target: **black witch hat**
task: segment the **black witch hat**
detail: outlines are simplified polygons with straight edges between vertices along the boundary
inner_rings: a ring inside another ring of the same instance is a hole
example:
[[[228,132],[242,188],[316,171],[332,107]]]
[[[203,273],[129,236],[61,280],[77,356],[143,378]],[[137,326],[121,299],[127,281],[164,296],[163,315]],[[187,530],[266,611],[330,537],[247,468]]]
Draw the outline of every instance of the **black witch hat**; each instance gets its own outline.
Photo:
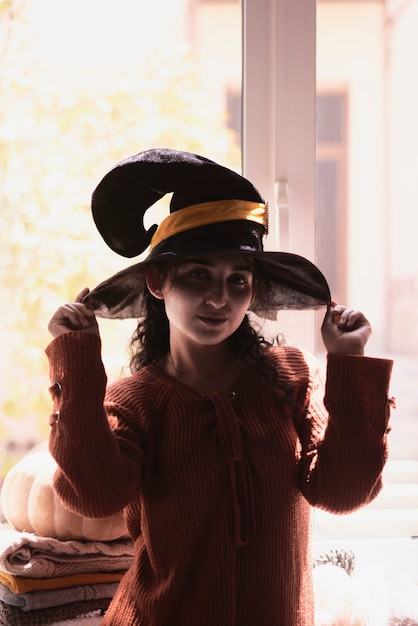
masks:
[[[165,260],[171,262],[196,255],[231,254],[253,258],[265,285],[262,299],[256,294],[250,309],[266,318],[281,309],[308,309],[328,305],[331,300],[328,284],[320,270],[306,258],[292,253],[263,251],[262,237],[268,232],[268,207],[252,183],[235,172],[199,155],[168,149],[152,149],[140,153],[119,163],[106,174],[92,194],[92,211],[95,224],[108,246],[120,255],[131,258],[139,255],[149,247],[149,252],[145,260],[130,266],[106,280],[90,292],[85,300],[101,316],[111,318],[138,318],[144,315],[143,298],[146,272],[149,266]],[[143,221],[146,210],[168,193],[172,193],[169,215],[159,224],[146,229]]]

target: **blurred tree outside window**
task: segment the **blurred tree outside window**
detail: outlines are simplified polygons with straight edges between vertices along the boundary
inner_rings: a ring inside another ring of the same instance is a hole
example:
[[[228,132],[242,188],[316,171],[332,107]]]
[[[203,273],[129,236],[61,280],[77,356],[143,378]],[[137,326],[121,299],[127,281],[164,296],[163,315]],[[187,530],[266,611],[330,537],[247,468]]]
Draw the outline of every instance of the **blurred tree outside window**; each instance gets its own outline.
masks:
[[[48,414],[51,409],[47,363],[44,350],[51,338],[46,330],[50,316],[60,304],[71,299],[85,286],[91,287],[130,263],[109,250],[96,230],[90,212],[90,195],[102,176],[121,159],[151,147],[169,147],[203,154],[239,171],[241,166],[240,137],[236,127],[237,97],[232,101],[233,110],[228,110],[231,92],[237,95],[241,84],[241,12],[230,8],[240,1],[211,3],[182,0],[88,0],[61,0],[6,0],[0,2],[0,185],[2,222],[0,280],[3,301],[0,376],[0,481],[12,463],[33,443],[48,436]],[[110,380],[121,373],[128,360],[125,347],[134,326],[129,322],[101,322],[104,358]],[[205,57],[214,40],[213,26],[225,19],[230,33],[227,44],[234,48],[216,81]]]

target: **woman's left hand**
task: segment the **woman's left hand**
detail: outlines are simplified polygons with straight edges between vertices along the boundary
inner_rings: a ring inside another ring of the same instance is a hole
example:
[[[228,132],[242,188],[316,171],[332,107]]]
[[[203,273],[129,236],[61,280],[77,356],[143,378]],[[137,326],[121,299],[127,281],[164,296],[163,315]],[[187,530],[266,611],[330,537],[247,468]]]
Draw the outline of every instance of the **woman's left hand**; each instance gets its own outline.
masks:
[[[323,341],[328,353],[335,353],[353,355],[364,355],[364,348],[372,332],[371,326],[369,322],[362,312],[348,308],[342,305],[332,302],[327,311],[321,329]]]

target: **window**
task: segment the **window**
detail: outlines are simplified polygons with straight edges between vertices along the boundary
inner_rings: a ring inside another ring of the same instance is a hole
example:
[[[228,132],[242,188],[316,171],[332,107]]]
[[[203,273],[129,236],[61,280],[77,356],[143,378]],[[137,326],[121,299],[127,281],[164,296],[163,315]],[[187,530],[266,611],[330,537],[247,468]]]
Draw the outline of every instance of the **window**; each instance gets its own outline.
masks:
[[[0,362],[0,482],[6,471],[33,443],[47,437],[50,399],[47,389],[48,373],[44,349],[50,339],[46,326],[49,318],[62,301],[73,298],[85,284],[91,287],[129,263],[109,250],[95,230],[89,206],[92,190],[107,170],[124,157],[151,147],[173,147],[200,153],[239,170],[241,166],[241,145],[240,126],[242,22],[240,1],[158,0],[146,4],[132,0],[88,1],[14,0],[0,4],[1,68],[1,114],[0,118],[2,214],[0,284],[5,305],[2,317],[3,341]],[[104,357],[110,380],[127,364],[123,349],[133,329],[131,322],[114,325],[103,320]],[[219,23],[228,35],[218,38]]]
[[[418,17],[418,2],[390,3],[371,1],[342,2],[330,0],[300,2],[259,0],[256,10],[251,1],[246,1],[244,86],[244,164],[247,172],[272,199],[274,226],[270,245],[283,249],[282,243],[323,265],[337,296],[367,312],[374,329],[367,353],[395,359],[391,391],[397,398],[398,407],[392,414],[392,431],[390,435],[390,457],[385,470],[383,492],[373,504],[349,516],[331,516],[314,512],[315,551],[345,548],[354,550],[360,570],[369,572],[364,579],[364,608],[374,609],[373,623],[387,626],[382,615],[393,598],[416,609],[418,512],[418,406],[417,401],[418,355],[416,327],[409,314],[416,299],[418,272],[414,220],[418,194],[416,162],[418,92],[411,83]],[[315,350],[315,327],[311,316],[280,316],[278,326],[289,339]],[[372,579],[379,575],[379,592],[371,590]],[[324,356],[317,341],[318,358]]]

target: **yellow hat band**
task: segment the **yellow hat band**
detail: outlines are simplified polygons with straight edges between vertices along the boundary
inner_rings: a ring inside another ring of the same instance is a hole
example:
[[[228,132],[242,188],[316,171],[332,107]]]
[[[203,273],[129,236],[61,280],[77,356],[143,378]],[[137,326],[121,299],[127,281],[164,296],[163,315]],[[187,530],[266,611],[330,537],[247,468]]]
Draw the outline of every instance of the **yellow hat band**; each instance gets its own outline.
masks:
[[[237,220],[247,220],[256,222],[264,226],[267,234],[268,230],[268,208],[266,204],[241,200],[222,200],[193,205],[177,211],[171,214],[162,221],[152,239],[150,245],[150,250],[162,241],[178,233],[214,223]]]

